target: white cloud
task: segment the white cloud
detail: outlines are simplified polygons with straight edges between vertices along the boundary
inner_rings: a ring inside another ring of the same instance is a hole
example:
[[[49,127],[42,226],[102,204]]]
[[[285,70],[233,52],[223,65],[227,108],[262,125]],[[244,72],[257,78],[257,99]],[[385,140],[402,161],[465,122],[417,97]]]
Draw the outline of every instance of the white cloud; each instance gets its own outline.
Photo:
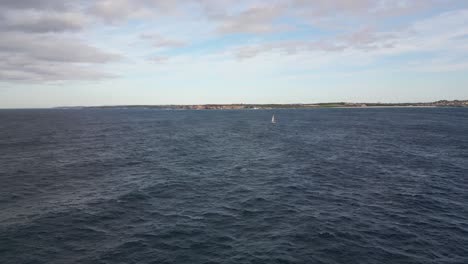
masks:
[[[318,54],[327,54],[338,61],[348,56],[364,61],[373,61],[382,57],[413,52],[429,51],[450,54],[455,57],[466,54],[468,48],[462,39],[468,34],[467,25],[468,10],[460,8],[464,4],[458,0],[399,1],[381,0],[318,0],[314,1],[300,0],[191,0],[184,1],[164,0],[88,0],[70,1],[48,0],[5,0],[0,2],[0,55],[4,61],[0,68],[4,80],[46,80],[97,79],[122,74],[122,72],[105,73],[104,68],[124,57],[137,60],[144,58],[158,64],[176,61],[168,51],[195,43],[199,44],[198,49],[204,56],[217,53],[228,54],[233,63],[258,63],[257,56],[267,57],[272,56],[288,60],[292,57],[312,58]],[[438,9],[450,3],[458,3],[457,11],[436,14],[426,18],[418,17],[423,11]],[[324,35],[303,33],[299,38],[289,37],[304,29],[312,31],[327,31]],[[235,41],[227,44],[222,42],[228,35],[245,33]],[[190,58],[197,56],[186,52],[177,56],[187,58],[186,63],[194,63]],[[109,35],[92,35],[88,33],[98,28],[103,32],[107,30]],[[392,25],[391,19],[405,16],[397,27]],[[204,41],[216,46],[219,39],[217,50],[203,45]],[[455,68],[463,67],[464,63],[454,62]],[[280,38],[268,38],[276,34],[281,34]],[[135,42],[147,44],[127,45]],[[154,34],[139,32],[159,32]]]

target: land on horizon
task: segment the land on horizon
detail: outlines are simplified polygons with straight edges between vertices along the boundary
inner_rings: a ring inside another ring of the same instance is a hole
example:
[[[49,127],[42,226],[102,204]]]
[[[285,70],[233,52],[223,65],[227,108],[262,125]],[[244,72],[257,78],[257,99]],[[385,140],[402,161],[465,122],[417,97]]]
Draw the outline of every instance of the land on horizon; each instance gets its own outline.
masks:
[[[468,107],[468,100],[441,100],[433,102],[405,103],[356,103],[340,102],[318,103],[313,103],[307,104],[303,103],[281,104],[206,104],[197,104],[185,105],[179,104],[157,105],[119,105],[97,106],[76,106],[54,107],[59,109],[84,108],[143,108],[166,109],[206,110],[215,109],[279,109],[283,108],[286,109],[309,108],[361,108],[384,107]]]

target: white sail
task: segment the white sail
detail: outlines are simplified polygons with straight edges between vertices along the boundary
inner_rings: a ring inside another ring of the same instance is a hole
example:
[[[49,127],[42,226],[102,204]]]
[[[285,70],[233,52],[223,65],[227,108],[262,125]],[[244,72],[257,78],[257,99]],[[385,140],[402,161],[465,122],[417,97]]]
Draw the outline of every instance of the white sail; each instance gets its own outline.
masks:
[[[274,123],[276,123],[275,116],[274,114],[272,117],[272,118],[271,122]]]

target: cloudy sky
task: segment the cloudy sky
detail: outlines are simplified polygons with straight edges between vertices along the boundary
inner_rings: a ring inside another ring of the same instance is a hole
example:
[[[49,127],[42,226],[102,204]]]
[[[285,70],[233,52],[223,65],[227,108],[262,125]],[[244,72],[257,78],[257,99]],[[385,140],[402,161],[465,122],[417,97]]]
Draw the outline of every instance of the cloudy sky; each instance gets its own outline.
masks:
[[[0,0],[0,108],[88,105],[232,103],[305,103],[339,101],[362,102],[388,102],[429,101],[441,99],[468,99],[468,1],[464,0],[186,0]]]

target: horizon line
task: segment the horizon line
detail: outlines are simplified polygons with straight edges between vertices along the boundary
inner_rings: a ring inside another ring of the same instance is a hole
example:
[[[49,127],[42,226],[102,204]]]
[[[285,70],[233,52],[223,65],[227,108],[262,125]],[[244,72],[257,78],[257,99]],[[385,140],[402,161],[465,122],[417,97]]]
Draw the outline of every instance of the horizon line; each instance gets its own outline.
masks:
[[[0,110],[31,109],[46,109],[69,108],[94,108],[117,107],[124,107],[129,106],[133,107],[156,106],[224,106],[241,106],[239,105],[254,106],[256,105],[261,106],[272,105],[276,106],[283,105],[301,105],[305,106],[310,105],[337,104],[369,104],[390,105],[413,104],[429,104],[444,101],[450,102],[461,101],[468,101],[468,99],[439,99],[441,100],[430,101],[408,102],[372,102],[338,101],[323,102],[309,103],[218,103],[186,104],[120,104],[98,105],[69,105],[41,107],[22,107],[4,108],[0,107]]]

